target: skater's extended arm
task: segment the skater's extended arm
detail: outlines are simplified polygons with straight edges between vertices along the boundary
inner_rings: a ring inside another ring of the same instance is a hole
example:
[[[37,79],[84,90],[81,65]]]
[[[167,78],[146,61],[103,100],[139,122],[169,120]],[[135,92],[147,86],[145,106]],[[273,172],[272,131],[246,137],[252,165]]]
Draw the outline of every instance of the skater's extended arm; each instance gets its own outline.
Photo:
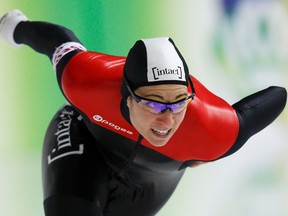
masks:
[[[72,31],[62,26],[56,25],[51,23],[43,22],[37,22],[29,21],[27,17],[18,10],[15,10],[8,13],[1,18],[0,23],[0,36],[9,43],[16,46],[19,45],[24,44],[29,46],[36,51],[43,54],[47,55],[53,63],[54,67],[58,69],[62,70],[65,65],[70,58],[75,54],[85,49],[81,44],[79,40]],[[68,54],[66,53],[70,53],[63,58],[62,59],[63,54]],[[59,50],[59,47],[64,44],[63,48]],[[56,55],[58,50],[59,56]],[[59,63],[59,58],[61,60]]]
[[[274,121],[280,114],[283,110],[286,104],[287,98],[287,93],[286,89],[282,87],[273,86],[268,88],[261,91],[255,93],[249,96],[244,98],[238,102],[233,105],[238,117],[240,127],[238,136],[234,144],[230,150],[224,155],[222,157],[228,156],[239,150],[245,143],[249,138],[263,129]]]

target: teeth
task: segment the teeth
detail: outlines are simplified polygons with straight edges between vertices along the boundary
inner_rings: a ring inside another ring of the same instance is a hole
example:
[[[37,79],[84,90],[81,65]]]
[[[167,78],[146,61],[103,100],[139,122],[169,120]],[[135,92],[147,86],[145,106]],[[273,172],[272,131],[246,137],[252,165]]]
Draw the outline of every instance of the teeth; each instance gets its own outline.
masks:
[[[169,133],[171,129],[169,129],[164,131],[162,130],[152,129],[154,132],[158,134],[163,136],[168,134]]]

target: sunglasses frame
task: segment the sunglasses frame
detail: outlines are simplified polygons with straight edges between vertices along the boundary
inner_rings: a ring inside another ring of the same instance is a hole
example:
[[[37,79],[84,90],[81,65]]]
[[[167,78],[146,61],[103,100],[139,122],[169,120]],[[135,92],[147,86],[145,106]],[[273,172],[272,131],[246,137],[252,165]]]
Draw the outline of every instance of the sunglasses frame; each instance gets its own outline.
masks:
[[[192,79],[191,81],[190,75],[188,79],[190,85],[191,91],[192,89],[192,94],[187,96],[186,98],[179,100],[175,102],[170,102],[164,103],[166,102],[160,102],[156,100],[153,100],[149,99],[139,96],[133,92],[131,88],[125,75],[125,73],[123,76],[124,82],[130,94],[137,103],[141,102],[143,100],[150,102],[154,102],[162,104],[166,106],[166,109],[161,110],[159,113],[155,113],[153,112],[151,113],[158,114],[162,112],[162,114],[165,110],[169,109],[173,111],[169,106],[170,105],[176,104],[181,102],[186,101],[192,98],[193,101],[196,94],[193,84]]]

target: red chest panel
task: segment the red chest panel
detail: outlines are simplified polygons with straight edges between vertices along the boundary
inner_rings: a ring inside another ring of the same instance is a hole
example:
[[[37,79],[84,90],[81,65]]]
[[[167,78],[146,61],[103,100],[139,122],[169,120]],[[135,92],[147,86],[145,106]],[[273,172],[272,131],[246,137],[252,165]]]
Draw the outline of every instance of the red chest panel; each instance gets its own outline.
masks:
[[[136,141],[139,135],[135,128],[124,119],[120,110],[122,74],[126,58],[113,56],[92,52],[82,52],[73,57],[66,66],[62,76],[62,88],[65,95],[73,105],[87,115],[91,122],[128,138]],[[192,103],[188,106],[185,118],[180,127],[176,133],[164,147],[155,147],[145,140],[141,141],[143,145],[176,160],[182,161],[191,160],[212,160],[221,156],[233,145],[238,134],[239,125],[236,114],[232,107],[223,100],[210,92],[196,79],[192,78],[197,93],[195,98]]]

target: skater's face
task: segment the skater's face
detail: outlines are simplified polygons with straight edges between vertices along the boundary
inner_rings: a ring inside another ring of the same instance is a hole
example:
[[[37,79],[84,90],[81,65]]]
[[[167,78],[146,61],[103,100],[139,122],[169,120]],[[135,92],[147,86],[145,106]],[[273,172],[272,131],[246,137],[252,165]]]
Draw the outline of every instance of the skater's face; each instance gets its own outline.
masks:
[[[159,147],[164,146],[174,134],[180,125],[184,118],[186,111],[187,106],[191,99],[187,91],[187,87],[183,85],[175,84],[165,84],[161,85],[147,86],[140,87],[134,91],[135,95],[140,97],[140,101],[131,96],[128,97],[127,102],[129,110],[131,123],[143,137],[153,145]]]

